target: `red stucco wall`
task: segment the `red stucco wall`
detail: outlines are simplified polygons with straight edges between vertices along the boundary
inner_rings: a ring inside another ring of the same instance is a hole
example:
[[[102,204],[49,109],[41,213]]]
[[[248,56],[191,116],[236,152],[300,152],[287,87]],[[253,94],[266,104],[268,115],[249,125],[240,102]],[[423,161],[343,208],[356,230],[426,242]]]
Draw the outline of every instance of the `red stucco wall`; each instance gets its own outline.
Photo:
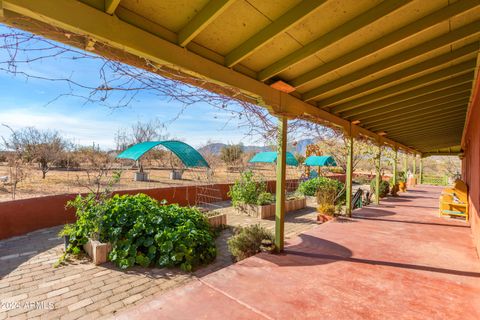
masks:
[[[462,171],[463,176],[469,188],[469,209],[471,229],[478,254],[480,255],[480,72],[476,84],[477,84],[472,103],[470,107],[465,130],[464,144],[463,146],[465,153],[462,163],[463,166]]]
[[[17,200],[12,201],[0,202],[0,239],[3,239],[23,234],[40,229],[63,224],[75,221],[74,211],[71,209],[66,210],[65,206],[68,201],[73,199],[76,195],[71,194],[67,195],[59,195]],[[177,203],[181,205],[191,205],[195,204],[197,190],[197,186],[182,186],[180,187],[173,187],[150,189],[125,190],[117,192],[119,194],[131,194],[144,193],[160,201],[165,199],[169,203]],[[219,184],[210,187],[220,190],[220,194],[214,195],[226,200],[230,199],[227,194],[231,184]],[[275,192],[276,181],[267,181],[267,189],[271,192]],[[287,188],[296,189],[296,183],[287,182]],[[336,175],[333,179],[342,179],[341,175]]]

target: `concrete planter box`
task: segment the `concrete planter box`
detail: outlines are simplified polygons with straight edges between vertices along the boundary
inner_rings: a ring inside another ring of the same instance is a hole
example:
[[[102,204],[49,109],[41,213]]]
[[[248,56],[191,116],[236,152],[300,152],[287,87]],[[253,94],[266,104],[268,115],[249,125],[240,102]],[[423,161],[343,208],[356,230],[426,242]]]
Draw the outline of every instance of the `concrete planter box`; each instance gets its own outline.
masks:
[[[146,181],[150,180],[148,178],[148,173],[144,172],[135,172],[134,179],[134,181]]]
[[[102,243],[98,241],[90,239],[84,246],[83,244],[83,248],[88,255],[92,258],[93,262],[95,265],[99,265],[104,263],[108,261],[108,255],[112,249],[111,244],[109,243]]]
[[[227,217],[226,213],[225,213],[214,216],[208,217],[207,218],[207,219],[210,225],[215,228],[225,226],[227,223]]]
[[[276,204],[270,204],[268,205],[262,205],[264,206],[256,205],[244,205],[237,208],[237,211],[252,216],[258,217],[262,219],[269,218],[275,216]],[[285,200],[285,212],[289,212],[298,210],[306,207],[306,198],[301,198],[297,199]]]
[[[184,170],[172,170],[170,173],[170,179],[173,180],[180,180],[182,179],[183,171]]]

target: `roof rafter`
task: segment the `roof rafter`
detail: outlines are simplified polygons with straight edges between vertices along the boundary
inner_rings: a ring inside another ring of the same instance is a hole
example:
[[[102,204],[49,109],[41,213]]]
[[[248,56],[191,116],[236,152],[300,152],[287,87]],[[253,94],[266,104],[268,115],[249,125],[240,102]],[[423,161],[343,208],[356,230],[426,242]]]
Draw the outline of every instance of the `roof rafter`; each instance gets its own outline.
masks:
[[[390,119],[398,119],[398,117],[403,117],[406,115],[412,114],[423,115],[428,113],[428,112],[440,110],[447,108],[452,105],[463,103],[468,104],[469,98],[465,93],[460,93],[455,95],[439,99],[435,101],[431,101],[399,109],[389,110],[381,115],[376,116],[369,119],[362,119],[362,125],[364,126],[371,125],[377,123],[382,123]]]
[[[422,134],[426,131],[435,130],[443,130],[449,128],[458,128],[458,124],[462,123],[466,119],[460,115],[455,116],[450,116],[449,118],[437,119],[429,119],[429,121],[412,123],[409,127],[404,128],[400,127],[393,128],[389,131],[391,136],[408,135]],[[419,124],[421,126],[419,129]]]
[[[41,21],[62,30],[90,37],[108,46],[148,60],[158,65],[175,66],[175,71],[203,80],[199,87],[206,82],[221,85],[222,90],[209,87],[209,89],[224,94],[231,94],[238,98],[239,91],[249,96],[249,101],[255,100],[257,104],[269,110],[272,114],[306,118],[314,122],[327,123],[331,126],[343,127],[346,131],[352,127],[361,134],[376,139],[381,139],[384,143],[395,145],[409,152],[415,152],[415,150],[363,128],[351,125],[349,121],[313,106],[293,96],[274,89],[269,86],[247,76],[198,55],[157,36],[75,0],[65,0],[58,2],[44,2],[24,0],[2,0],[3,10],[16,13],[26,17]],[[231,93],[224,88],[236,88],[235,92]],[[3,20],[12,24],[16,20]]]
[[[398,123],[398,119],[400,118],[404,121],[421,117],[426,116],[434,115],[435,114],[439,116],[448,111],[457,110],[459,111],[467,108],[468,103],[468,99],[464,99],[456,102],[439,105],[434,105],[427,109],[412,110],[408,112],[397,114],[385,119],[384,121],[379,120],[375,122],[366,123],[362,123],[363,127],[368,128],[373,131],[380,130],[388,126]]]
[[[414,107],[427,103],[431,102],[432,103],[439,101],[446,101],[438,99],[449,99],[459,94],[466,94],[470,95],[471,87],[471,81],[466,81],[460,82],[450,87],[429,93],[410,99],[394,103],[388,105],[388,108],[375,108],[378,106],[375,104],[371,104],[366,106],[362,106],[362,111],[360,116],[362,120],[368,119],[381,116],[387,114],[391,111],[401,110],[405,108]]]
[[[470,9],[478,5],[478,1],[474,0],[462,0],[451,4],[405,26],[382,37],[360,47],[338,58],[320,66],[294,79],[290,83],[297,87],[304,85],[311,81],[332,71],[376,52],[411,36],[433,26]]]
[[[106,14],[113,15],[116,9],[119,5],[121,0],[105,0],[105,4],[104,5]]]
[[[440,81],[446,78],[449,78],[456,74],[462,74],[474,70],[476,66],[476,59],[473,59],[430,73],[424,75],[378,91],[373,94],[367,95],[353,101],[366,101],[370,102],[376,100],[372,100],[372,97],[377,96],[379,101],[382,97],[397,96],[401,93],[413,91],[415,88],[422,87],[431,83]],[[342,106],[336,106],[330,109],[333,113],[339,113],[350,110],[355,108],[355,106],[350,106],[344,105]]]
[[[480,32],[480,19],[479,21],[439,37],[410,49],[405,50],[393,56],[361,69],[345,76],[322,85],[303,94],[302,97],[305,101],[313,100],[325,93],[333,89],[344,86],[353,82],[412,59],[422,54],[427,53],[433,50],[452,43],[472,34],[472,31]],[[362,85],[345,91],[332,97],[330,97],[319,102],[323,106],[331,105],[338,102],[389,83],[393,81],[417,74],[459,58],[477,52],[479,48],[479,42],[474,43],[464,46],[455,50],[418,63]]]
[[[429,94],[435,91],[439,91],[451,87],[467,82],[471,83],[473,72],[468,70],[461,72],[457,76],[451,77],[435,83],[417,88],[391,96],[386,97],[383,95],[375,93],[372,97],[367,97],[363,99],[356,99],[360,101],[353,100],[348,102],[349,107],[347,111],[341,114],[345,117],[349,117],[376,109],[382,108],[401,101],[406,101],[420,96]]]
[[[320,6],[326,2],[326,0],[312,0],[308,1],[303,1],[294,8],[289,10],[279,18],[264,28],[234,49],[225,56],[225,65],[230,68],[253,53],[263,45],[279,34],[283,32],[309,15]]]
[[[405,120],[405,123],[392,122],[388,123],[381,123],[376,125],[370,126],[365,126],[370,130],[376,131],[383,130],[389,130],[391,131],[397,128],[405,129],[403,128],[409,128],[409,125],[415,126],[421,122],[422,126],[432,124],[436,124],[440,122],[440,120],[449,120],[453,119],[457,115],[461,116],[465,119],[466,104],[459,106],[458,105],[438,113],[428,114],[422,117],[416,116],[402,117],[402,121]]]
[[[215,19],[229,7],[235,0],[211,0],[184,26],[178,33],[178,44],[183,47],[184,47],[194,38],[202,31]]]
[[[396,10],[402,6],[410,2],[410,0],[404,0],[400,1],[385,1],[369,10],[363,13],[333,30],[325,34],[301,48],[286,56],[260,71],[258,74],[258,78],[260,81],[264,81],[288,68],[293,65],[313,55],[322,49],[328,46],[350,34],[353,31],[364,27],[378,19]]]

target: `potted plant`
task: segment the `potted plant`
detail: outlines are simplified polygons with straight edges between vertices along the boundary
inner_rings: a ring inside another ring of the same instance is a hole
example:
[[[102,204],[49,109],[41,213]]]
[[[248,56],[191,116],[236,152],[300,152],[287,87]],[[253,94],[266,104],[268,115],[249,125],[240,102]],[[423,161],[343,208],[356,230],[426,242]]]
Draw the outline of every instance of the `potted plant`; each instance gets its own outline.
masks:
[[[402,192],[406,192],[407,188],[407,180],[408,176],[407,172],[401,171],[398,176],[398,180],[399,190]]]
[[[333,219],[335,215],[335,199],[337,194],[337,190],[335,184],[327,184],[320,189],[317,193],[317,201],[318,205],[317,210],[318,211],[317,218],[318,221],[322,222],[322,223]]]

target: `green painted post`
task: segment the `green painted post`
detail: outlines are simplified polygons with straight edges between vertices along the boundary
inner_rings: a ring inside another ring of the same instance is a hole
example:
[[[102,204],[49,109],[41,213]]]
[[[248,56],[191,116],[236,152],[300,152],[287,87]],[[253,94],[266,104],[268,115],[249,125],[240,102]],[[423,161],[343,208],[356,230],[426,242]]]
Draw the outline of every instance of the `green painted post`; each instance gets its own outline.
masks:
[[[404,161],[403,170],[405,174],[407,173],[408,169],[408,160],[406,152],[404,155]],[[406,184],[406,181],[405,182]]]
[[[413,157],[413,172],[414,182],[416,185],[416,177],[417,179],[416,170],[416,155],[414,152]]]
[[[423,159],[424,158],[420,157],[420,161],[419,176],[419,183],[422,184],[423,184]]]
[[[395,148],[394,158],[393,165],[393,177],[392,181],[393,185],[396,185],[397,183],[397,163],[398,153],[398,149]]]
[[[346,213],[348,217],[352,217],[352,186],[353,164],[353,146],[354,140],[352,135],[351,134],[348,138],[348,148],[346,178],[345,182],[346,186]]]
[[[276,180],[276,202],[275,223],[275,244],[277,252],[283,251],[284,245],[284,228],[285,206],[285,201],[286,197],[285,193],[286,189],[286,159],[287,137],[287,128],[288,122],[287,118],[283,116],[279,118],[278,131],[277,157]]]
[[[377,204],[377,206],[380,202],[380,191],[379,193],[381,178],[381,147],[379,144],[378,148],[378,152],[376,162],[376,179],[375,198],[375,204]]]

